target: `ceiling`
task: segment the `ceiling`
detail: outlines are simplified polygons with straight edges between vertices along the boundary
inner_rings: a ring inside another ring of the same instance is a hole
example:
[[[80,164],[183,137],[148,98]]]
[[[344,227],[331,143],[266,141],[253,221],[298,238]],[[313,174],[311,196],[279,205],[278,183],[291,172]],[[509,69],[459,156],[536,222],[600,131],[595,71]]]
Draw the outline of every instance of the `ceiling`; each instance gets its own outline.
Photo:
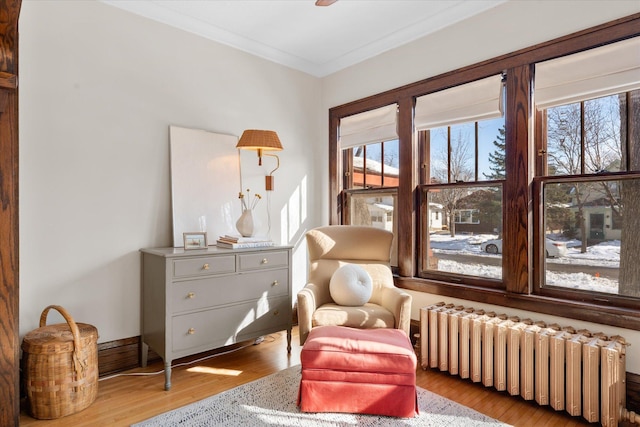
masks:
[[[128,0],[101,0],[105,3],[239,49],[255,55],[318,77],[322,77],[434,32],[489,9],[509,0],[339,0],[330,6],[316,7],[313,0]]]

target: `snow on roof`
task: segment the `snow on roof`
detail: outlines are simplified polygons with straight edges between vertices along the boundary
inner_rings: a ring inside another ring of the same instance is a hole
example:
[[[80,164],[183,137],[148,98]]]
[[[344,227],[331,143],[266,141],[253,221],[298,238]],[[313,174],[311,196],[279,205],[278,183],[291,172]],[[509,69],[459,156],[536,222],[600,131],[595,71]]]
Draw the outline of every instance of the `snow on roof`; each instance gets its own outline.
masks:
[[[393,206],[379,203],[375,203],[374,206],[383,210],[387,212],[391,212],[395,209],[394,208]]]
[[[366,158],[366,171],[381,173],[382,169],[382,166],[380,162],[372,159]],[[399,169],[389,165],[384,164],[384,172],[386,176],[399,176]],[[363,169],[364,159],[363,157],[353,157],[353,167],[359,169]]]

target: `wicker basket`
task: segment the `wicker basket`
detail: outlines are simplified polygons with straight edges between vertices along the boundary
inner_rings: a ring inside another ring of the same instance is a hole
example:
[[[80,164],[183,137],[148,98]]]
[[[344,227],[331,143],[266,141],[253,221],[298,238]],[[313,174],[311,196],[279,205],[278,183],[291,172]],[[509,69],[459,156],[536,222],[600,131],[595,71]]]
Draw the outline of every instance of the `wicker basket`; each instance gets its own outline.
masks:
[[[52,305],[45,308],[40,317],[40,327],[25,336],[22,344],[23,356],[22,360],[26,391],[32,416],[39,419],[54,419],[78,412],[89,406],[96,398],[98,389],[97,330],[94,326],[75,322],[66,310],[60,306]],[[47,315],[50,309],[55,309],[63,316],[67,323],[45,326]]]

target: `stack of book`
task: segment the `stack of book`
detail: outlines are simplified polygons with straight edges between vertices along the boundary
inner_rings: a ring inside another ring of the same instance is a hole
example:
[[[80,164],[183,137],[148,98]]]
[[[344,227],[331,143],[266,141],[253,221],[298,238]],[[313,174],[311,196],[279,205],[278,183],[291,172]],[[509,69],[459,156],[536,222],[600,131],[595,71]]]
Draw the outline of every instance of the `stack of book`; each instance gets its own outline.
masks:
[[[274,245],[274,242],[267,238],[257,237],[244,237],[225,235],[221,236],[217,239],[216,246],[223,248],[239,249],[246,248],[268,247]]]

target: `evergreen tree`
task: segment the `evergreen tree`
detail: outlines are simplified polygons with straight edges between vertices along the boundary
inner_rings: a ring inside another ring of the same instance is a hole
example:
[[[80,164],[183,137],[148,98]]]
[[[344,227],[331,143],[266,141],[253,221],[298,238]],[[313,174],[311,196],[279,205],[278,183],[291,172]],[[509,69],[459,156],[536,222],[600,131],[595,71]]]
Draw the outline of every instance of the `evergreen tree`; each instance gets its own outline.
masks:
[[[499,134],[496,137],[497,139],[493,141],[495,147],[495,151],[489,154],[489,162],[493,165],[488,168],[492,171],[489,175],[483,172],[484,177],[491,180],[498,180],[505,179],[506,175],[505,162],[505,128],[504,125],[498,129]]]

